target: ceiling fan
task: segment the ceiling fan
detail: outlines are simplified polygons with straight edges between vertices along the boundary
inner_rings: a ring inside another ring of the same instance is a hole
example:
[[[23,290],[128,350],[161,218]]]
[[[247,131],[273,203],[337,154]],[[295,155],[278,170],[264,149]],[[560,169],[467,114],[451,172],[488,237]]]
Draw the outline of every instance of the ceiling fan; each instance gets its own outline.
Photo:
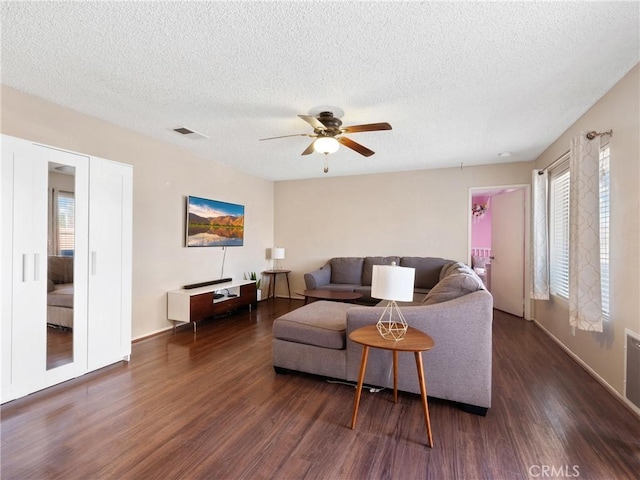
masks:
[[[297,115],[302,119],[311,125],[314,129],[314,133],[304,133],[259,139],[266,140],[298,136],[308,136],[316,139],[302,152],[302,155],[308,155],[315,151],[326,154],[335,152],[340,144],[357,152],[364,156],[368,157],[374,154],[375,152],[364,146],[344,136],[345,133],[354,133],[385,130],[392,130],[391,124],[385,122],[342,127],[342,121],[334,116],[333,112],[323,111],[316,117],[308,115]],[[325,166],[325,173],[329,170]]]

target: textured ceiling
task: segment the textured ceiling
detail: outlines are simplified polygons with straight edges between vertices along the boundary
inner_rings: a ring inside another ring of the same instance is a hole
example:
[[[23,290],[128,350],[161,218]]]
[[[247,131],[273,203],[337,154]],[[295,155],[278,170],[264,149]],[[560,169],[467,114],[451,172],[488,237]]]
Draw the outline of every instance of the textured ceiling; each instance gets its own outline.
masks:
[[[279,180],[533,160],[639,61],[640,2],[174,2],[2,2],[1,83],[184,148],[266,179]],[[316,113],[326,105],[342,112],[344,125],[389,121],[394,130],[351,134],[350,138],[377,152],[368,159],[344,147],[329,157],[330,173],[322,173],[323,155],[300,156],[312,139],[295,137],[260,142],[259,138],[313,131],[297,114]],[[170,130],[184,125],[210,138],[197,140],[181,137]],[[511,157],[498,157],[504,150],[512,153]]]

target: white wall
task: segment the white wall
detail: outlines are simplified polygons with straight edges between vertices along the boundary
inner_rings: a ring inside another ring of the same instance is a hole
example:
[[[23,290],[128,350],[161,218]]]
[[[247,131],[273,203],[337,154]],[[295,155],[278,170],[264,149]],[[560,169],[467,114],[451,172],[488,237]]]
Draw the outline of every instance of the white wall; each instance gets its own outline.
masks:
[[[245,246],[227,249],[224,275],[241,278],[245,271],[263,271],[268,265],[264,251],[273,245],[273,182],[245,174],[221,163],[196,156],[182,149],[104,122],[7,87],[2,86],[1,133],[38,142],[59,148],[134,165],[133,208],[133,338],[143,336],[172,326],[166,317],[166,292],[186,284],[220,277],[223,252],[221,248],[184,248],[185,195],[193,195],[245,205]]]
[[[567,302],[559,298],[535,302],[535,319],[592,370],[619,393],[623,394],[624,366],[624,328],[640,333],[640,69],[637,64],[630,72],[590,109],[536,160],[536,168],[546,167],[569,150],[570,139],[582,131],[606,131],[613,128],[613,135],[610,141],[610,172],[611,176],[610,221],[610,322],[606,323],[603,333],[577,331],[574,337],[571,333]]]
[[[394,255],[405,256],[434,256],[467,262],[469,258],[468,244],[470,219],[469,188],[530,183],[532,162],[522,162],[486,166],[424,170],[383,174],[277,182],[275,188],[275,244],[286,248],[286,258],[282,265],[291,270],[292,292],[304,290],[303,274],[321,266],[331,257],[340,256]],[[286,295],[286,286],[278,282],[278,295]]]

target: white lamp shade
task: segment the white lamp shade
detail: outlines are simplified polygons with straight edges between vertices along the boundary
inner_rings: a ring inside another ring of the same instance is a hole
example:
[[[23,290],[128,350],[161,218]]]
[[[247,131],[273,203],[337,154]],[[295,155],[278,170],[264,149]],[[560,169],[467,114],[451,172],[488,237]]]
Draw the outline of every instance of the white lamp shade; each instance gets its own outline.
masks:
[[[378,299],[400,301],[412,301],[414,288],[415,272],[414,268],[384,265],[374,265],[372,275],[372,289],[371,296]]]
[[[333,153],[337,151],[339,147],[339,143],[335,138],[331,137],[320,137],[315,140],[313,148],[317,152],[326,154]]]
[[[278,247],[274,247],[272,250],[272,258],[276,260],[280,260],[285,258],[285,248]]]

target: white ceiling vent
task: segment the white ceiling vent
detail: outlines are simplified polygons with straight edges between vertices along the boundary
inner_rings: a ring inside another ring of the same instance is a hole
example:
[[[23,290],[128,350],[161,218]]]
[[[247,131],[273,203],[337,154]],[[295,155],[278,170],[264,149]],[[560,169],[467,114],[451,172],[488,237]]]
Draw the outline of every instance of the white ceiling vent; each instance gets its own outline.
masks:
[[[195,131],[183,126],[184,127],[180,127],[172,129],[175,132],[185,137],[192,139],[200,139],[209,138],[209,137],[201,133]]]

